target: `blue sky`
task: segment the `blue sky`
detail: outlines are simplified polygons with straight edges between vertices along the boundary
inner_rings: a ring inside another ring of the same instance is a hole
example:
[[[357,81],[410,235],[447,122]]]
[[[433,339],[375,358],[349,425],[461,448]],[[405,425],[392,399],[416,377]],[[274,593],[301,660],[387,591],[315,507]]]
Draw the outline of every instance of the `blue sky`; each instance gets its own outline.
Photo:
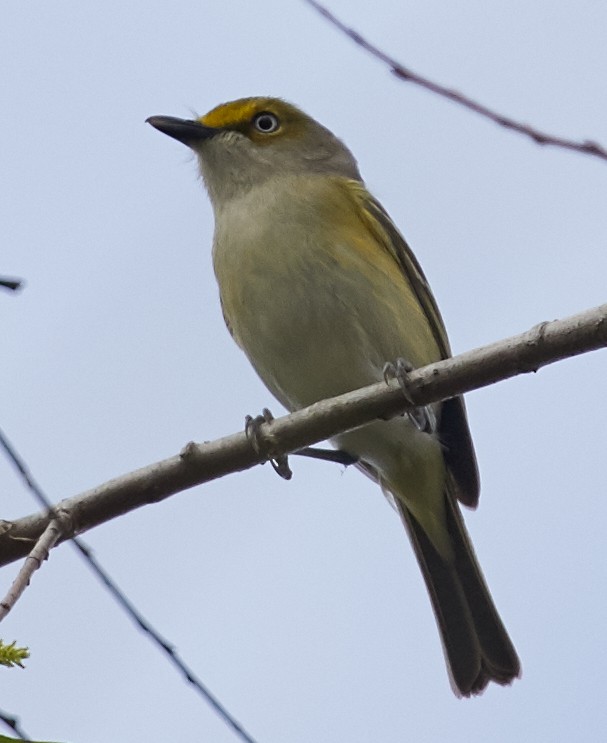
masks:
[[[281,412],[224,329],[211,265],[212,213],[188,151],[143,123],[152,114],[187,116],[244,95],[280,95],[298,104],[342,137],[357,156],[364,178],[413,246],[439,301],[456,353],[604,302],[607,270],[606,162],[541,147],[395,78],[298,0],[181,2],[42,3],[7,0],[0,10],[1,111],[0,118],[2,274],[23,276],[28,284],[20,296],[0,295],[2,346],[0,422],[54,501],[175,453],[189,440],[207,440],[241,429],[245,415],[267,406]],[[508,689],[491,688],[479,699],[459,701],[451,694],[431,609],[402,525],[376,488],[358,472],[316,462],[293,461],[294,479],[286,484],[267,466],[223,479],[130,514],[84,535],[108,571],[260,743],[327,741],[562,741],[596,739],[605,726],[605,594],[605,354],[596,352],[466,396],[483,481],[480,509],[465,515],[487,579],[523,662],[523,678]],[[27,670],[3,671],[1,707],[17,715],[34,738],[78,741],[237,740],[128,621],[67,545],[56,550],[0,630],[0,637],[31,646]],[[332,0],[331,9],[411,68],[551,133],[607,143],[605,95],[607,6],[599,2],[354,2]],[[30,514],[36,507],[5,460],[0,456],[1,518]],[[2,569],[3,592],[18,567]]]

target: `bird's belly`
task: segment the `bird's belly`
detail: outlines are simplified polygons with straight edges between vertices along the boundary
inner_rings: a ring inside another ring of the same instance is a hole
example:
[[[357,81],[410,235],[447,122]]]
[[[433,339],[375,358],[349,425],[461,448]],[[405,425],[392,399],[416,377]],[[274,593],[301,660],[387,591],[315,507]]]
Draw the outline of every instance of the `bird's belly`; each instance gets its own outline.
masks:
[[[345,259],[329,246],[320,249],[312,242],[305,250],[290,250],[278,256],[271,251],[244,249],[238,254],[232,243],[230,255],[215,255],[215,265],[226,319],[237,342],[247,355],[263,382],[288,410],[294,410],[381,380],[385,363],[403,357],[417,367],[439,356],[427,320],[419,315],[395,267],[396,280],[392,282],[371,266],[356,261],[356,255]],[[440,444],[435,436],[420,432],[405,415],[388,421],[378,421],[335,437],[334,443],[368,463],[376,470],[384,486],[415,510],[421,502],[431,518],[441,510],[444,481],[444,466]]]
[[[236,338],[267,387],[291,411],[323,399],[341,394],[381,380],[385,363],[400,357],[417,360],[419,338],[407,336],[406,310],[401,297],[392,298],[389,286],[384,297],[361,272],[343,271],[325,254],[321,259],[313,255],[299,256],[297,262],[285,260],[281,262],[282,278],[277,280],[278,267],[264,267],[260,256],[248,269],[246,282],[239,282],[239,302],[252,311],[228,312],[235,302],[233,296],[222,295],[227,318]],[[337,437],[334,442],[340,447],[360,457],[384,473],[394,472],[395,479],[408,481],[413,491],[420,491],[418,479],[413,474],[427,469],[424,464],[441,460],[440,446],[434,437],[418,431],[406,416],[375,423]]]
[[[250,310],[228,317],[236,338],[262,379],[275,395],[291,410],[305,406],[324,398],[334,396],[380,380],[384,363],[396,355],[407,355],[406,343],[390,342],[385,329],[386,318],[382,319],[375,305],[365,302],[363,307],[353,281],[336,275],[320,266],[312,267],[303,265],[295,277],[287,274],[278,280],[275,274],[271,283],[255,271],[241,291],[241,303]]]
[[[262,380],[287,408],[293,410],[380,380],[384,364],[399,357],[405,358],[416,366],[427,362],[423,349],[435,354],[429,330],[418,322],[407,323],[407,303],[398,286],[382,283],[380,277],[357,266],[344,265],[331,251],[309,249],[278,257],[259,251],[253,259],[247,254],[242,255],[237,270],[218,272],[224,314],[237,342],[246,353]]]

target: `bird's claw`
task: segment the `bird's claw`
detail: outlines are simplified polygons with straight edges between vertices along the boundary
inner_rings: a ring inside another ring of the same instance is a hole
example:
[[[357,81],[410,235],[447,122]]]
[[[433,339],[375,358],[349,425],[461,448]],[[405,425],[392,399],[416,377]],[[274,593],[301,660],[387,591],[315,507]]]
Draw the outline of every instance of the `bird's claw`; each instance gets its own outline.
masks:
[[[413,365],[409,362],[402,358],[398,358],[395,363],[391,362],[386,362],[383,368],[383,377],[386,385],[393,379],[397,381],[406,400],[413,405],[414,403],[408,388],[409,382],[409,373],[414,370]]]
[[[271,412],[268,408],[264,408],[261,415],[253,417],[248,414],[245,418],[245,433],[251,444],[256,454],[266,461],[269,461],[277,474],[285,480],[290,480],[293,475],[288,463],[288,456],[284,454],[277,455],[273,455],[267,443],[264,439],[261,432],[261,425],[265,423],[270,423],[274,418]]]
[[[384,365],[383,372],[384,381],[388,384],[393,378],[397,381],[402,392],[407,402],[414,406],[411,409],[407,410],[405,414],[419,431],[426,433],[433,433],[436,429],[436,416],[433,410],[428,406],[415,406],[409,388],[409,378],[410,372],[414,370],[413,364],[402,358],[398,358],[395,363],[388,362]]]

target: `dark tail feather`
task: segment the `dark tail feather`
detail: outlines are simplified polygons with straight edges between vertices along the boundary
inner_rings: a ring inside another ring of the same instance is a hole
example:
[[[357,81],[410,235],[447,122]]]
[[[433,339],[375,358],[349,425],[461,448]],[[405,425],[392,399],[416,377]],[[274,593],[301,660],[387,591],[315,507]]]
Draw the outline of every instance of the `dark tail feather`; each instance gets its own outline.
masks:
[[[439,628],[454,690],[458,696],[468,696],[481,693],[490,681],[505,685],[520,675],[520,663],[511,641],[494,605],[478,564],[458,506],[454,498],[447,496],[447,518],[454,554],[454,561],[447,561],[439,554],[415,519],[401,503],[399,508],[412,543],[425,580]]]

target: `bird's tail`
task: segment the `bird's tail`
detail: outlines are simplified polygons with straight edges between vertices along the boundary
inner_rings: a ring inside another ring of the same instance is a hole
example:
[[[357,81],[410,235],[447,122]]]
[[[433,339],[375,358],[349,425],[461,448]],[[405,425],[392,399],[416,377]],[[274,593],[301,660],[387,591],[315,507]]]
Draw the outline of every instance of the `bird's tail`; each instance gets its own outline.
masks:
[[[398,507],[408,532],[427,586],[438,625],[454,691],[457,695],[466,697],[481,693],[490,681],[505,685],[520,675],[520,662],[513,645],[500,618],[484,580],[461,514],[454,497],[446,494],[446,508],[447,526],[453,550],[453,560],[447,560],[441,556],[405,505],[399,502]]]

